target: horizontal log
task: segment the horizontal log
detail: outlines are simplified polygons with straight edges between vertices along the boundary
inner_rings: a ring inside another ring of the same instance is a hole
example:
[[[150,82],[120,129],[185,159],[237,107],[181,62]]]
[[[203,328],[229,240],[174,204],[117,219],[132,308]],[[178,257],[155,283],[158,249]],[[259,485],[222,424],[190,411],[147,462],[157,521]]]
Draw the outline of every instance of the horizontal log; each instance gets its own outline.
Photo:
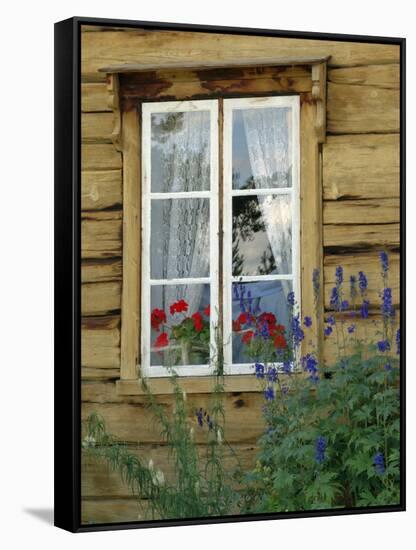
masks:
[[[111,111],[109,103],[109,98],[110,96],[105,82],[101,83],[81,83],[81,108],[82,112],[107,112]]]
[[[102,368],[120,368],[120,328],[87,328],[81,327],[81,365],[85,367]]]
[[[100,260],[83,260],[81,264],[81,279],[82,283],[86,283],[110,281],[119,281],[122,277],[122,266],[121,259],[102,259]]]
[[[131,443],[162,443],[161,426],[155,421],[153,413],[149,410],[142,397],[142,402],[118,403],[83,402],[82,409],[82,418],[87,418],[89,414],[95,412],[101,415],[106,423],[107,430],[121,440]],[[263,423],[262,408],[265,399],[261,393],[238,393],[224,395],[224,408],[226,420],[225,437],[227,441],[241,443],[254,443],[261,434],[264,427]],[[201,407],[209,413],[211,402],[211,396],[206,394],[190,394],[187,399],[190,425],[194,427],[195,433],[195,441],[199,443],[206,443],[208,435],[206,429],[198,426],[195,412]],[[173,396],[159,396],[158,401],[170,415],[174,403]]]
[[[324,199],[357,198],[387,198],[392,197],[396,198],[400,196],[400,141],[398,135],[346,135],[344,136],[328,136],[326,142],[323,146],[323,191]]]
[[[400,97],[399,90],[395,90],[370,86],[358,86],[333,83],[329,82],[327,89],[327,132],[334,134],[365,133],[379,133],[400,132]]]
[[[105,315],[112,312],[120,310],[121,306],[121,282],[105,282],[101,283],[87,283],[81,285],[81,310],[83,316]]]
[[[111,136],[114,126],[114,117],[113,113],[103,113],[82,113],[81,118],[81,137],[83,144],[104,143],[111,143]]]
[[[329,300],[331,289],[334,285],[335,279],[335,271],[337,266],[341,266],[344,268],[345,294],[345,298],[350,300],[349,291],[350,285],[349,281],[351,275],[358,276],[358,272],[362,271],[366,274],[369,284],[367,294],[367,299],[369,299],[372,306],[378,308],[380,303],[379,293],[383,286],[380,263],[377,253],[372,254],[364,253],[363,254],[345,255],[326,255],[324,258],[324,295],[326,308],[330,307]],[[398,253],[389,253],[389,260],[388,285],[392,288],[394,305],[400,303],[400,257]]]
[[[389,247],[391,248],[398,247],[400,243],[400,224],[350,225],[332,225],[324,225],[323,230],[323,243],[325,248],[338,248],[345,249],[354,248],[367,249],[370,247]]]
[[[378,88],[400,89],[400,64],[385,64],[383,65],[374,65],[353,67],[333,68],[329,68],[327,75],[328,81],[337,84],[345,84],[363,86],[370,86]]]
[[[122,164],[121,159],[121,155],[112,144],[83,144],[81,148],[81,168],[86,171],[90,170],[116,170],[120,169]]]
[[[81,492],[83,497],[115,498],[132,496],[130,490],[116,471],[111,471],[105,462],[95,460],[91,457],[84,456],[82,461]],[[165,446],[144,445],[140,447],[135,446],[129,449],[132,453],[136,455],[146,464],[152,459],[155,468],[163,472],[167,483],[175,483],[175,471],[172,456],[169,456],[169,448]],[[257,450],[254,445],[234,444],[232,450],[224,446],[224,454],[221,461],[224,469],[231,474],[238,464],[246,471],[254,467]],[[205,463],[204,458],[207,452],[207,446],[200,445],[198,449],[201,462],[201,470]]]
[[[121,205],[122,201],[122,175],[121,170],[108,170],[104,171],[83,171],[81,175],[81,210],[98,210]]]
[[[387,198],[385,199],[351,200],[325,201],[323,205],[323,224],[363,224],[386,223],[400,222],[400,200],[397,198]]]
[[[138,30],[129,32],[90,32],[82,33],[82,63],[81,68],[84,81],[104,81],[105,74],[97,72],[100,68],[111,65],[134,63],[157,65],[174,62],[181,64],[214,61],[220,63],[225,61],[241,63],[243,58],[266,57],[286,58],[331,56],[329,63],[333,66],[344,66],[395,63],[399,63],[400,49],[399,45],[391,45],[315,40],[221,34],[196,32]]]
[[[129,498],[97,499],[81,499],[81,523],[84,525],[107,523],[126,522],[141,521],[149,519],[146,515],[142,508],[139,508],[137,500],[133,497]],[[144,510],[147,508],[147,504],[142,502],[142,506],[145,506]]]
[[[81,370],[81,378],[84,384],[87,381],[106,381],[118,379],[120,378],[120,369],[110,369],[104,368],[106,369],[97,368],[83,367]]]
[[[104,211],[100,217],[98,215],[94,217],[92,212],[88,212],[88,217],[82,219],[81,224],[81,255],[83,259],[106,258],[121,257],[122,245],[122,219],[117,219],[114,215],[110,220]]]

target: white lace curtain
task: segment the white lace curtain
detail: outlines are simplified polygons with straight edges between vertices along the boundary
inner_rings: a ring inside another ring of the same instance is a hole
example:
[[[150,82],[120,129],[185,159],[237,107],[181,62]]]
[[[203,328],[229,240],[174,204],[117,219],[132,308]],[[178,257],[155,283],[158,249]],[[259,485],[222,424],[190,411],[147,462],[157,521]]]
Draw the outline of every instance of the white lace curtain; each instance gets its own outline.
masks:
[[[291,152],[287,108],[257,108],[242,110],[242,114],[249,155],[250,164],[256,188],[279,188],[291,186]],[[291,227],[292,222],[290,198],[284,195],[259,195],[258,199],[267,235],[275,260],[277,273],[287,274],[292,272]],[[286,281],[281,281],[286,295],[291,289],[290,283]]]

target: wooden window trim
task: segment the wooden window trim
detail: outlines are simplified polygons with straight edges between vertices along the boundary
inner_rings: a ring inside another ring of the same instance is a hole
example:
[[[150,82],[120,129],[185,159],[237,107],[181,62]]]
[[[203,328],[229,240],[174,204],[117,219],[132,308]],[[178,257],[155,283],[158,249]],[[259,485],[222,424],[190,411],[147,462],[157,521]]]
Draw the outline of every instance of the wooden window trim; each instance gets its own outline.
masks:
[[[311,278],[313,269],[319,268],[322,289],[323,250],[322,245],[322,192],[321,147],[326,135],[326,72],[328,57],[307,59],[246,59],[237,64],[215,64],[178,66],[174,64],[155,67],[144,65],[123,65],[101,69],[106,73],[114,119],[113,143],[123,156],[123,278],[121,322],[121,359],[120,380],[116,381],[119,393],[124,395],[141,394],[138,365],[140,353],[140,279],[140,236],[141,218],[140,105],[140,101],[155,101],[208,99],[262,95],[297,94],[300,98],[300,178],[301,292],[302,313],[313,316],[313,331],[318,353],[322,354],[322,303],[315,307]],[[252,375],[233,375],[226,377],[226,391],[259,391]],[[203,393],[211,391],[213,384],[211,377],[183,377],[184,391]],[[151,389],[156,393],[171,393],[169,380],[164,377],[149,379]]]

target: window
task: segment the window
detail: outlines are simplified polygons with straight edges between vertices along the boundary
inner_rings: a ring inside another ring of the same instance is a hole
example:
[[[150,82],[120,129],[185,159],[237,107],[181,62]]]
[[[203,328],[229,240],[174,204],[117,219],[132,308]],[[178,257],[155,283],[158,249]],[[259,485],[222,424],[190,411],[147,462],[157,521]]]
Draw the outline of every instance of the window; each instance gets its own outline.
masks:
[[[299,241],[299,96],[224,99],[219,125],[218,100],[142,103],[142,310],[141,365],[145,376],[166,376],[166,365],[174,366],[179,375],[202,375],[211,373],[210,356],[215,355],[216,327],[223,327],[225,371],[230,374],[247,374],[253,371],[253,364],[245,353],[244,343],[253,332],[247,324],[241,323],[241,306],[255,315],[273,315],[280,325],[287,326],[287,295],[291,290],[300,295]],[[200,318],[208,318],[208,305],[210,310],[209,322],[194,341],[178,336],[162,348],[158,348],[159,326],[151,326],[151,312],[164,311],[169,325],[177,327],[175,335],[186,329],[182,315],[169,309],[172,305],[184,300],[189,307],[185,315],[199,314]]]

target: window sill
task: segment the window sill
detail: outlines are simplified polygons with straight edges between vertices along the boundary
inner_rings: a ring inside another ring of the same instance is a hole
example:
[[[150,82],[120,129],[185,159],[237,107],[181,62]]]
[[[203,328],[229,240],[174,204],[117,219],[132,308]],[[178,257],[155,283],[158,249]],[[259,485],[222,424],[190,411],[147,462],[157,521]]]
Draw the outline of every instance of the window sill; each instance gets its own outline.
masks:
[[[224,387],[226,392],[236,393],[247,392],[258,392],[262,391],[262,386],[259,380],[257,380],[253,374],[249,375],[226,375],[224,378]],[[180,386],[187,394],[198,394],[213,393],[216,378],[212,376],[194,376],[192,377],[184,377],[180,378]],[[115,383],[118,395],[144,395],[145,393],[142,388],[139,380],[133,379],[129,380],[119,380]],[[168,377],[162,377],[158,378],[148,378],[147,383],[152,393],[158,395],[165,395],[172,394],[174,389],[172,384]]]

